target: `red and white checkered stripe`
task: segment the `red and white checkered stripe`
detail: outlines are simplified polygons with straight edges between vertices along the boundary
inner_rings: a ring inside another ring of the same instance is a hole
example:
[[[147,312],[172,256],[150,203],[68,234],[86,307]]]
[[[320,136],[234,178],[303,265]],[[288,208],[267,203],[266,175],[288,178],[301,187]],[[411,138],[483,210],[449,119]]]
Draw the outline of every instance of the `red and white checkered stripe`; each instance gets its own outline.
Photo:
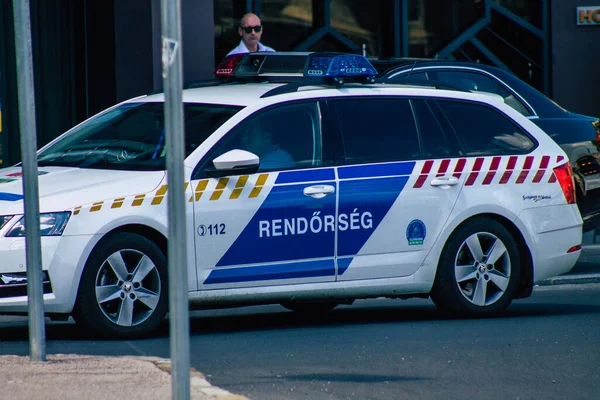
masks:
[[[551,156],[509,156],[477,157],[472,162],[472,167],[465,181],[465,186],[482,185],[492,185],[497,175],[499,177],[495,184],[522,184],[528,181],[532,183],[540,183],[547,174],[549,174],[547,182],[552,183],[557,180],[553,172],[549,167]],[[451,159],[443,159],[438,161],[430,160],[425,161],[412,188],[421,188],[429,177],[439,177],[451,172],[453,177],[460,178],[464,172],[467,162],[467,158],[458,158],[454,164]],[[557,164],[565,158],[559,155],[556,160]],[[484,179],[478,179],[481,173]],[[517,176],[516,171],[520,171]],[[486,169],[482,168],[486,165]]]

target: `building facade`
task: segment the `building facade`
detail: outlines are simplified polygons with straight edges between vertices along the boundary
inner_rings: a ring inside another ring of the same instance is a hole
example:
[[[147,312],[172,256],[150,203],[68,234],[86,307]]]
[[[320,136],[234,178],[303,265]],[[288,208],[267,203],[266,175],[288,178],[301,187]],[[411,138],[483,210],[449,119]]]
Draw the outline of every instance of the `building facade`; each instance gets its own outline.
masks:
[[[263,42],[279,51],[346,51],[384,57],[439,57],[491,64],[509,70],[571,111],[600,117],[599,66],[600,20],[600,0],[596,8],[580,0],[182,0],[182,38],[184,81],[193,81],[210,77],[215,66],[240,40],[237,30],[241,16],[248,11],[260,16],[264,27]],[[79,122],[109,106],[132,97],[161,89],[161,51],[160,0],[59,0],[61,7],[48,0],[30,0],[38,140],[38,147],[43,145]],[[20,160],[13,14],[11,0],[0,0],[0,166],[11,165]]]

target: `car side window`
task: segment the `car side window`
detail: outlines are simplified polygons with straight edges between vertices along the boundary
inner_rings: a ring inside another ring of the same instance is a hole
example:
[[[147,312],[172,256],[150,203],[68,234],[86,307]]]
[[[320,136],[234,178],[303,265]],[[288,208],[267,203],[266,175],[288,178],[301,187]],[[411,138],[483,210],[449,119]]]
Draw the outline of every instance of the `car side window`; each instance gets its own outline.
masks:
[[[248,151],[258,156],[260,161],[258,172],[264,172],[317,167],[322,165],[320,121],[317,105],[313,102],[282,105],[262,111],[242,122],[224,137],[213,150],[202,168],[212,167],[212,160],[221,155],[231,150],[238,149]]]
[[[531,116],[532,114],[524,104],[510,91],[499,82],[494,79],[477,72],[461,71],[437,71],[439,80],[446,81],[456,84],[459,88],[471,91],[477,91],[498,94],[504,99],[505,103],[520,113],[525,116]]]
[[[495,82],[490,78],[479,73],[462,71],[437,71],[438,79],[444,81],[446,81],[463,89],[471,91],[477,91],[498,94]]]
[[[535,141],[531,138],[515,123],[500,112],[487,106],[463,101],[436,100],[445,117],[464,147],[466,156],[483,156],[496,155],[525,154],[531,151],[536,145]]]
[[[449,158],[463,156],[456,145],[456,139],[454,139],[451,131],[443,128],[445,127],[436,116],[435,111],[435,103],[427,100],[415,99],[412,102],[417,120],[417,124],[422,146],[423,157],[428,158]]]
[[[420,157],[420,150],[416,127],[411,107],[408,99],[378,97],[376,98],[363,98],[339,99],[332,102],[337,116],[337,121],[342,137],[343,155],[336,160],[337,164],[361,164],[415,159]]]
[[[510,91],[499,83],[498,84],[498,94],[504,98],[504,102],[511,107],[521,114],[525,116],[531,116],[533,115],[531,111]]]

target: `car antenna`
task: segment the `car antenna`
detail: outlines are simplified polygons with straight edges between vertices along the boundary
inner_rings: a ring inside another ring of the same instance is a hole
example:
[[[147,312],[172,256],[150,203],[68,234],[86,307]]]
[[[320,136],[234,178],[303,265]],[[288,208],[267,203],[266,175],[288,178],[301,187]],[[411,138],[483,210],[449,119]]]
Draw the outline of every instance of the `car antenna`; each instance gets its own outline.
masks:
[[[408,80],[408,79],[416,65],[417,61],[418,60],[415,60],[410,70],[405,79]]]

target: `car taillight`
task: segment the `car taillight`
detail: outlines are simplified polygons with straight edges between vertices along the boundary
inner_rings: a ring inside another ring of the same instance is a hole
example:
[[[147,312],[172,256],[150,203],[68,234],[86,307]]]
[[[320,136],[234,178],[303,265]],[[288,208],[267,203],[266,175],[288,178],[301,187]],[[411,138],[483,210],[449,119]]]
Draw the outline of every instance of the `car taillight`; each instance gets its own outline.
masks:
[[[595,143],[597,147],[600,147],[600,119],[597,120],[592,122],[591,122],[594,127],[596,132],[595,139]]]
[[[247,54],[245,53],[233,54],[235,55],[227,56],[216,68],[214,74],[215,77],[229,77],[233,76],[233,72],[242,59]]]
[[[574,182],[573,175],[570,163],[567,162],[563,164],[554,168],[554,173],[559,183],[564,194],[566,200],[568,204],[576,204],[576,198]]]

